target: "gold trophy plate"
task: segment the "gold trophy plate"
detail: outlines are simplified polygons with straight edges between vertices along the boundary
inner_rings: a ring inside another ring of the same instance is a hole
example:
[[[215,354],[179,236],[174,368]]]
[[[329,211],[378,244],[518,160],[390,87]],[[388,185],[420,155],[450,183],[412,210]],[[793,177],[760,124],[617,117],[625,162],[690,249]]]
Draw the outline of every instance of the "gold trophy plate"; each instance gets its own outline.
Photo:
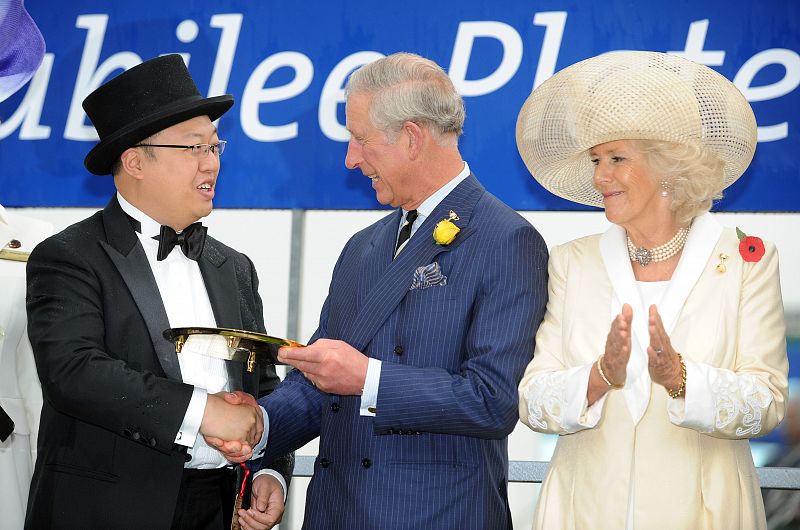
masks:
[[[164,337],[175,344],[176,352],[181,353],[188,338],[193,335],[208,335],[225,337],[225,341],[206,348],[201,354],[227,360],[234,360],[246,363],[248,372],[253,372],[257,363],[274,364],[281,364],[277,358],[277,349],[282,346],[295,347],[303,347],[303,344],[287,339],[279,338],[256,332],[227,328],[191,327],[171,328],[163,332]]]

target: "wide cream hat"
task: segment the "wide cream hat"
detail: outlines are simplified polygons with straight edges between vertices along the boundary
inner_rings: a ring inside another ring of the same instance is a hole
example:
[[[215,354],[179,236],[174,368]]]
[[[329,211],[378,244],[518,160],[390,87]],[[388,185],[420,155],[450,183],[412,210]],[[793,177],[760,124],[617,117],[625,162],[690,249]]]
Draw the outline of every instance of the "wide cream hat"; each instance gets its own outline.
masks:
[[[751,162],[757,142],[757,127],[752,109],[742,94],[729,80],[706,66],[670,54],[642,51],[619,51],[596,56],[574,64],[557,73],[532,92],[521,109],[516,126],[516,140],[519,151],[528,169],[540,184],[554,194],[578,203],[603,207],[602,197],[592,186],[593,166],[587,151],[596,145],[621,139],[650,139],[695,144],[717,155],[724,163],[724,186],[728,186],[742,175]]]

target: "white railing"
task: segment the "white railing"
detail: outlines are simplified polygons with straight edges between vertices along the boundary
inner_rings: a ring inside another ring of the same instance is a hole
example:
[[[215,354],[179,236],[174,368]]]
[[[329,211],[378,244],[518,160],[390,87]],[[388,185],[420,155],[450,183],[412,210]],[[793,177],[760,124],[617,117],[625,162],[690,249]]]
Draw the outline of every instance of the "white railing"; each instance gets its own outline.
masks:
[[[800,490],[800,468],[774,467],[758,467],[757,472],[762,488],[771,489]],[[541,483],[547,471],[548,462],[536,461],[509,461],[509,482],[520,482]],[[293,476],[298,477],[312,477],[315,457],[311,456],[297,456]]]

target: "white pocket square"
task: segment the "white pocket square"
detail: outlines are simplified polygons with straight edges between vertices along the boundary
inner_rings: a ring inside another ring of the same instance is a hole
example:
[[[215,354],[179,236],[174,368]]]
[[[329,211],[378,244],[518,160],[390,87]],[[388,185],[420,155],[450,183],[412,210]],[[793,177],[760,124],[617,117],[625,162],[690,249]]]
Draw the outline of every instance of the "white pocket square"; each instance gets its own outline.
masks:
[[[419,267],[415,270],[410,288],[411,290],[416,289],[425,289],[434,286],[443,286],[447,285],[447,276],[443,275],[438,261],[428,265]]]

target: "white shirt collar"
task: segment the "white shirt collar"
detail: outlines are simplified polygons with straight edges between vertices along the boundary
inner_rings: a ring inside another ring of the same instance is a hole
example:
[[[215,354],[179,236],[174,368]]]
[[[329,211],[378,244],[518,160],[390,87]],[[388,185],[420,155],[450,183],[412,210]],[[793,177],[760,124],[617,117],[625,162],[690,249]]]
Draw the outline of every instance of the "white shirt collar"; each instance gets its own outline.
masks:
[[[421,203],[417,210],[418,216],[412,227],[411,235],[413,236],[417,229],[447,195],[464,180],[471,174],[468,164],[464,161],[464,167],[460,173],[449,181]],[[407,211],[402,209],[402,214],[400,222],[398,226],[398,234],[404,222]]]
[[[461,172],[423,201],[417,209],[419,217],[426,218],[432,213],[439,204],[453,189],[470,175],[470,170],[468,164],[464,161],[464,167]]]
[[[7,216],[5,208],[1,205],[0,206],[0,224],[10,225],[8,224],[10,224],[8,219]]]
[[[140,223],[142,235],[149,238],[160,234],[161,224],[150,217],[131,204],[117,191],[117,198],[123,211],[128,215]]]

